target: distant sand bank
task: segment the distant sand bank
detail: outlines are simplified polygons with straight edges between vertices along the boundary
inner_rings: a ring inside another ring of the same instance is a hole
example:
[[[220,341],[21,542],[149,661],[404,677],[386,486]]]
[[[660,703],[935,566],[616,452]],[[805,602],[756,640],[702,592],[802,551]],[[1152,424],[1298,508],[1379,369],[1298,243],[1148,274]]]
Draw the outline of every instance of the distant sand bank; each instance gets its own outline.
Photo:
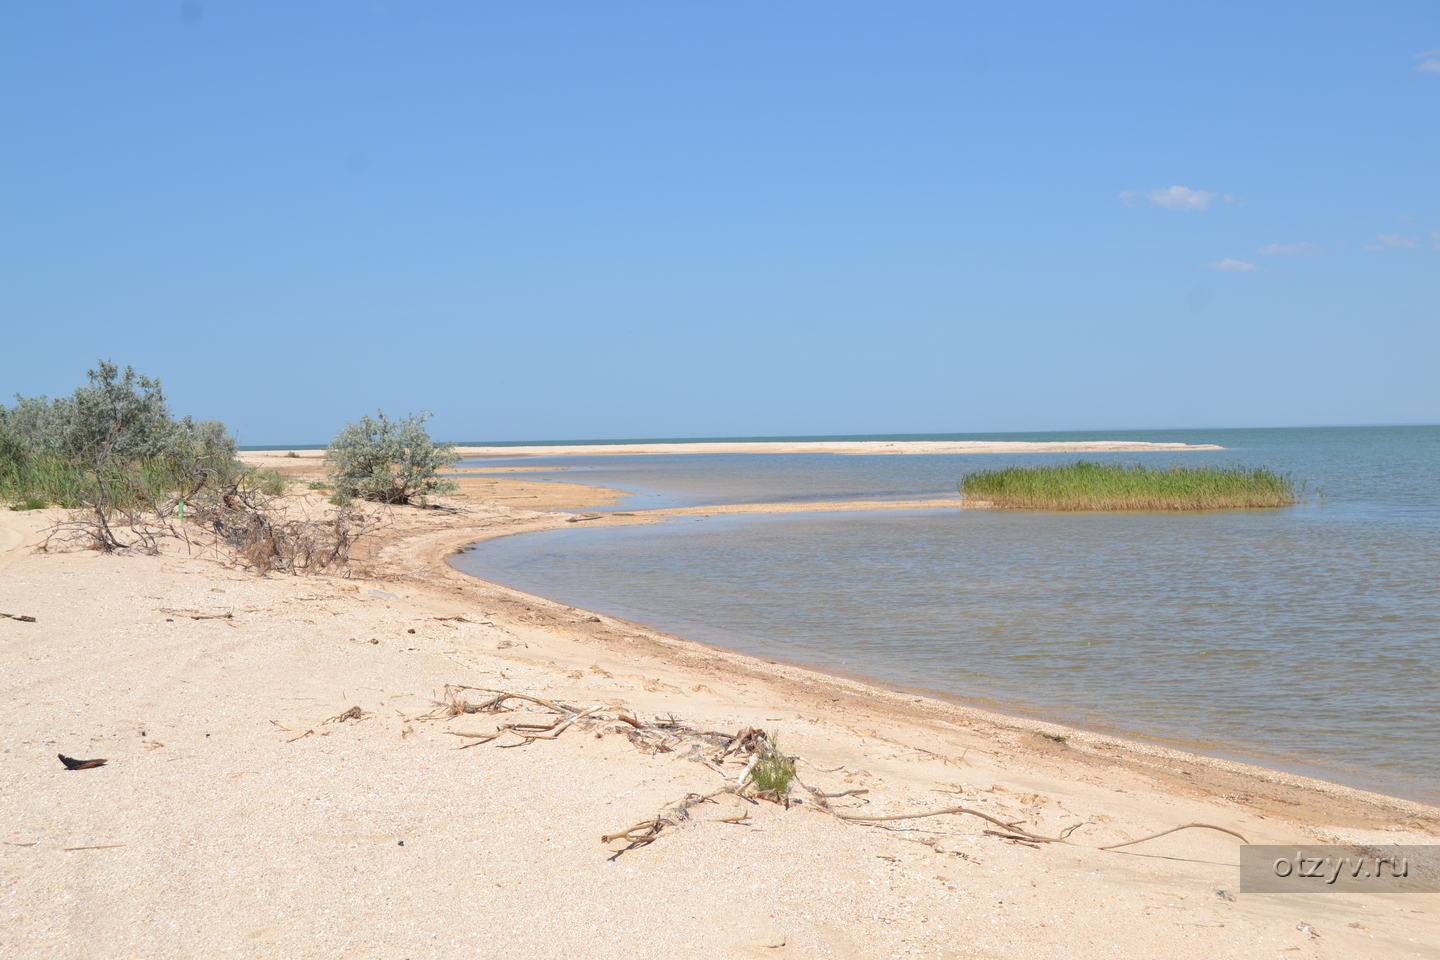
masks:
[[[461,446],[458,452],[468,457],[633,455],[747,453],[826,453],[860,455],[891,454],[978,454],[1013,453],[1154,452],[1212,450],[1225,449],[1219,446],[1110,440],[1041,442],[1023,441],[792,441],[662,443],[508,446]]]
[[[750,453],[828,453],[853,455],[1134,452],[1176,452],[1226,449],[1220,445],[1111,440],[1084,441],[776,441],[641,443],[507,446],[458,446],[458,452],[464,457],[504,457]],[[296,460],[321,460],[325,450],[293,450],[276,448],[272,450],[246,450],[243,455],[246,460],[261,465],[285,466],[284,459],[294,466]]]

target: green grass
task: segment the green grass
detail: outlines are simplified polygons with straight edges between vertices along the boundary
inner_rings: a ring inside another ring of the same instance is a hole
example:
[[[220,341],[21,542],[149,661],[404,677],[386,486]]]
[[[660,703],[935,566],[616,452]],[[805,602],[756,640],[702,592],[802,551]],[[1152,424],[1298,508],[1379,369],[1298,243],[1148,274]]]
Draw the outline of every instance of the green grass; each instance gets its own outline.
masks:
[[[279,496],[284,493],[290,482],[279,470],[272,468],[264,468],[252,472],[248,478],[248,485],[269,496]]]
[[[1164,469],[1080,461],[1069,465],[982,471],[965,474],[958,488],[966,500],[983,501],[1002,509],[1113,511],[1205,510],[1284,507],[1296,503],[1295,484],[1287,477],[1264,468],[1171,467]]]
[[[780,797],[788,792],[796,772],[793,760],[779,752],[778,734],[771,732],[765,738],[761,756],[752,769],[751,778],[756,790],[761,794],[769,794],[774,797]]]
[[[62,457],[54,454],[44,454],[0,465],[0,503],[40,502],[70,509],[80,508],[95,502],[100,491],[94,475]],[[151,507],[161,504],[178,492],[192,485],[193,477],[187,465],[167,458],[151,458],[117,466],[106,473],[105,500],[114,508]],[[259,480],[272,486],[283,485],[284,479],[276,470],[273,477],[261,476]],[[221,472],[228,475],[239,468],[227,466]]]
[[[64,459],[55,455],[41,455],[18,462],[12,461],[0,467],[0,501],[25,502],[39,500],[65,507],[78,506],[93,488],[93,481]]]

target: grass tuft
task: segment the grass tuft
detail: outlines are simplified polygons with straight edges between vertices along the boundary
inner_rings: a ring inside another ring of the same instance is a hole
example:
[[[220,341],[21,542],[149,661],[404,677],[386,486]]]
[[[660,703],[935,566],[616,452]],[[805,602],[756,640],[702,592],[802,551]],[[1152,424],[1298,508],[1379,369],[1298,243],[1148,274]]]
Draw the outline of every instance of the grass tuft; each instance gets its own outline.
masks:
[[[782,754],[779,750],[778,735],[772,731],[762,740],[761,756],[752,769],[751,779],[758,793],[776,798],[780,798],[787,794],[796,773],[793,759]]]
[[[1297,502],[1294,481],[1265,468],[1174,467],[1152,468],[1141,465],[1099,464],[1082,460],[1072,464],[973,472],[965,475],[958,487],[964,499],[988,502],[993,507],[1004,509],[1079,511],[1183,511],[1285,507]]]

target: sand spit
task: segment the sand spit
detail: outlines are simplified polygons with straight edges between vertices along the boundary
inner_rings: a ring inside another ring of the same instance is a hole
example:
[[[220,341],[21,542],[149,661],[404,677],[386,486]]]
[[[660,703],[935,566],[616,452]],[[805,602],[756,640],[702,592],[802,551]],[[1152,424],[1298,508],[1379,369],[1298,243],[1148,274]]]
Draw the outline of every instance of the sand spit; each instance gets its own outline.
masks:
[[[172,549],[161,557],[35,553],[45,514],[0,512],[0,612],[34,616],[35,623],[0,618],[0,665],[6,708],[0,716],[0,955],[48,957],[523,957],[527,958],[930,957],[1368,957],[1435,956],[1440,930],[1431,895],[1242,895],[1236,892],[1238,840],[1194,829],[1114,852],[1096,849],[1194,820],[1229,827],[1255,842],[1427,843],[1440,838],[1440,810],[1312,780],[942,703],[714,649],[461,575],[443,561],[468,541],[565,525],[576,517],[470,497],[431,511],[403,508],[352,577],[261,577]],[[1081,822],[1067,844],[1036,845],[1005,838],[979,818],[951,816],[868,825],[838,821],[802,790],[791,807],[722,796],[652,844],[625,852],[599,838],[654,816],[667,803],[724,787],[740,765],[713,766],[685,750],[636,746],[620,714],[712,730],[773,729],[812,785],[837,808],[880,815],[964,804],[1048,837]],[[504,722],[545,722],[543,710],[430,719],[446,684],[502,689],[599,710],[552,741],[478,740],[453,735]],[[98,769],[66,771],[55,755],[110,760]]]
[[[456,449],[465,457],[491,457],[712,454],[723,453],[828,453],[858,455],[891,454],[948,454],[1146,452],[1220,450],[1224,447],[1211,444],[1160,443],[1116,440],[1043,442],[1031,441],[777,441],[645,443],[502,446],[461,446]],[[309,450],[279,450],[245,451],[245,459],[267,466],[294,466],[296,460],[320,460],[325,451]]]
[[[793,441],[648,443],[544,446],[462,446],[458,452],[467,457],[559,456],[751,453],[827,453],[857,455],[892,454],[946,454],[1136,452],[1190,451],[1225,449],[1221,446],[1104,440],[1076,442],[989,441]]]

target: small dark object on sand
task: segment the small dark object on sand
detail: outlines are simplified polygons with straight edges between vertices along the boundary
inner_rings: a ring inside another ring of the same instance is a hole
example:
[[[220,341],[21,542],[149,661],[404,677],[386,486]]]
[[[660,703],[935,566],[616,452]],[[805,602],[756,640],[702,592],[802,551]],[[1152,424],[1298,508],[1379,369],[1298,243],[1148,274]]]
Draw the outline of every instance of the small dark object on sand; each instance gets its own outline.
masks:
[[[103,759],[79,760],[60,754],[58,756],[61,761],[68,770],[77,770],[95,768],[105,765],[107,760]]]
[[[0,613],[0,618],[7,618],[22,622],[28,622],[32,623],[37,622],[35,616],[23,615],[18,615],[6,613]]]

